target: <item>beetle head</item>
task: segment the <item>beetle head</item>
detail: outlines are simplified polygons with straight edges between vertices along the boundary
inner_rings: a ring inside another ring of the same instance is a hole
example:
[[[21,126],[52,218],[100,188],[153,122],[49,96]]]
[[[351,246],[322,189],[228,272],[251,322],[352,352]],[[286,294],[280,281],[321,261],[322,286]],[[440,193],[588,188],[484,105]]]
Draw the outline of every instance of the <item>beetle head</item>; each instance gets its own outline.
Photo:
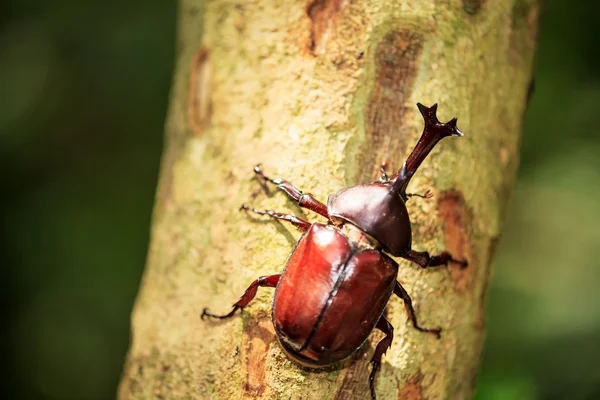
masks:
[[[407,210],[403,199],[395,192],[389,184],[377,182],[372,184],[349,187],[329,196],[328,203],[328,210],[331,220],[338,223],[350,222],[378,241],[386,251],[395,256],[401,256],[411,249],[411,228]]]

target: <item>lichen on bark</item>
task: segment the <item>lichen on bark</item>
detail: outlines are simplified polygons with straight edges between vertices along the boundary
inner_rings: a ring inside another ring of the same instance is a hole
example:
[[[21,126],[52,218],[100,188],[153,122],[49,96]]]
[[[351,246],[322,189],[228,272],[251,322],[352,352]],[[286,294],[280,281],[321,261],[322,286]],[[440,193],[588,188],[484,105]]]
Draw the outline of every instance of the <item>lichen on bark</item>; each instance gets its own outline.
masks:
[[[253,176],[252,167],[259,162],[270,175],[284,177],[322,200],[341,187],[373,180],[382,160],[398,168],[418,139],[422,126],[414,103],[438,104],[441,121],[457,115],[464,138],[443,141],[420,169],[410,188],[414,193],[432,189],[435,199],[409,201],[416,249],[437,252],[445,248],[468,259],[469,269],[420,270],[402,261],[399,279],[411,295],[423,326],[443,326],[442,340],[418,333],[409,325],[400,300],[391,300],[387,314],[396,331],[394,341],[387,353],[376,385],[379,398],[466,399],[473,393],[484,334],[484,303],[492,252],[500,232],[501,218],[518,163],[519,134],[532,70],[539,6],[535,0],[470,1],[408,0],[393,2],[347,0],[275,1],[180,0],[176,69],[166,130],[166,144],[156,202],[149,255],[132,320],[132,341],[119,391],[119,399],[286,399],[367,398],[369,362],[378,334],[346,361],[324,370],[309,370],[287,359],[276,342],[268,308],[273,290],[260,289],[256,300],[236,318],[215,324],[199,320],[203,306],[224,313],[256,277],[281,272],[299,234],[287,226],[247,216],[237,211],[242,203],[303,215],[282,193],[266,193]],[[316,222],[319,218],[305,213],[305,217]]]

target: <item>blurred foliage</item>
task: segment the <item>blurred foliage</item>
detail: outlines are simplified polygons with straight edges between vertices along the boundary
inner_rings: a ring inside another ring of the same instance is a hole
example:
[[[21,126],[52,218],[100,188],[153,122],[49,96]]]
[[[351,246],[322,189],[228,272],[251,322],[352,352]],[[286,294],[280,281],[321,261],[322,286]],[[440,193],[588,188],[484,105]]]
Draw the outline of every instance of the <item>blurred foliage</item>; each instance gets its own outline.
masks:
[[[536,89],[526,117],[519,177],[509,206],[501,243],[498,249],[488,306],[488,333],[483,366],[478,386],[477,400],[516,399],[520,400],[549,399],[579,400],[600,398],[600,276],[600,260],[595,251],[600,248],[600,126],[597,121],[600,111],[600,3],[592,0],[571,2],[551,0],[546,3],[540,38],[535,76]]]
[[[155,0],[131,1],[4,0],[0,5],[0,161],[4,278],[0,282],[0,301],[6,317],[0,339],[6,370],[0,397],[20,399],[113,399],[129,339],[129,316],[143,268],[174,54],[175,3]],[[600,262],[595,251],[600,245],[600,130],[596,121],[600,113],[600,6],[596,1],[547,1],[541,35],[536,76],[536,90],[526,119],[521,168],[498,253],[489,302],[488,341],[476,399],[574,399],[600,399]]]
[[[0,342],[8,359],[2,390],[15,399],[113,399],[128,345],[130,313],[144,264],[152,205],[157,176],[174,54],[176,9],[174,2],[143,0],[116,1],[4,0],[0,4],[0,172],[2,180],[3,241],[2,262],[5,278],[0,283],[2,304],[8,315]]]

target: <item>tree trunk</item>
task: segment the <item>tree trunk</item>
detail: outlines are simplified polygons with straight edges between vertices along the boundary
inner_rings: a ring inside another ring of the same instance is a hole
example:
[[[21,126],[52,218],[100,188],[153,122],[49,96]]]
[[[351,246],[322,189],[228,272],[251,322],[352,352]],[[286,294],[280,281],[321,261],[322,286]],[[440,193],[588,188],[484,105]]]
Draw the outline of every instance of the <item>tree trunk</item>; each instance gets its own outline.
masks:
[[[420,135],[423,123],[414,103],[438,104],[440,121],[457,115],[464,138],[444,139],[420,169],[409,187],[411,192],[434,191],[434,199],[412,199],[408,204],[413,226],[413,248],[437,253],[446,248],[456,257],[468,260],[470,266],[462,271],[457,265],[427,271],[401,260],[399,279],[411,295],[422,326],[443,328],[441,339],[416,331],[409,323],[400,300],[391,299],[386,315],[395,328],[394,341],[385,358],[375,386],[380,399],[467,399],[473,395],[484,336],[484,306],[492,256],[500,231],[501,219],[517,166],[521,126],[529,91],[539,11],[537,0],[468,0],[444,2],[434,0],[374,1],[342,0],[282,1],[181,0],[176,71],[166,132],[167,140],[157,197],[148,262],[133,316],[133,336],[119,393],[120,399],[368,399],[369,361],[381,333],[377,333],[349,359],[323,370],[311,370],[288,360],[277,343],[269,315],[273,289],[261,288],[251,305],[227,321],[200,321],[202,308],[225,314],[255,277],[280,273],[299,236],[293,228],[238,211],[242,203],[300,215],[304,213],[277,190],[266,193],[251,170],[259,162],[269,176],[285,178],[325,202],[329,194],[347,186],[376,180],[381,162],[387,159],[389,172],[399,168]],[[320,220],[309,212],[304,216],[312,221]]]

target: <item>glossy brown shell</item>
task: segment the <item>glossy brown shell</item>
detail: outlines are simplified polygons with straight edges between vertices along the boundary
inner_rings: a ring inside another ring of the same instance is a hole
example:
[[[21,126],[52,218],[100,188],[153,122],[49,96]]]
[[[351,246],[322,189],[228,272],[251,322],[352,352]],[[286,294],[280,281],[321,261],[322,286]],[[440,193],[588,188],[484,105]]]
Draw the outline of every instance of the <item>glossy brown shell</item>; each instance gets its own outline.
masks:
[[[344,189],[328,197],[328,211],[332,220],[340,220],[351,223],[374,238],[391,254],[395,256],[401,256],[407,253],[411,248],[411,240],[412,236],[410,222],[406,206],[400,195],[394,192],[389,184],[378,183],[360,185]]]
[[[396,263],[384,254],[372,249],[356,249],[336,227],[314,224],[299,241],[286,266],[275,292],[273,303],[273,320],[277,336],[283,348],[293,359],[310,366],[324,366],[344,359],[361,346],[377,323],[394,289],[398,268]]]

